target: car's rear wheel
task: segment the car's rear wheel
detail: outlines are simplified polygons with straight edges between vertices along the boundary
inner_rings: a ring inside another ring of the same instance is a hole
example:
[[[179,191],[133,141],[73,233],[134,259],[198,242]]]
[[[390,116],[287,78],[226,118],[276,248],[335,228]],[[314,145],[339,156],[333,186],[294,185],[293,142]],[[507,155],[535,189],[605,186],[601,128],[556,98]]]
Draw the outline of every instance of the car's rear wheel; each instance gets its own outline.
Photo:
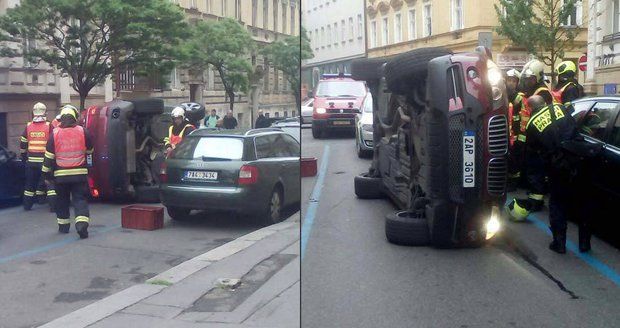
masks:
[[[385,222],[385,231],[386,237],[390,243],[407,246],[423,246],[428,245],[430,240],[428,223],[422,211],[410,212],[406,210],[387,214]]]
[[[387,60],[387,58],[365,58],[361,59],[356,59],[351,62],[351,74],[352,78],[358,80],[373,81],[377,80],[381,78],[378,71],[379,67],[383,65]]]
[[[385,75],[387,86],[393,93],[404,95],[410,93],[414,84],[426,78],[428,70],[428,62],[434,58],[450,54],[452,53],[448,50],[441,47],[432,47],[428,48],[422,48],[413,50],[399,55],[387,62],[384,73]]]
[[[385,197],[381,190],[381,178],[377,177],[370,177],[367,173],[356,176],[354,179],[354,188],[356,196],[361,199],[377,199]]]
[[[191,209],[176,207],[170,206],[166,208],[169,215],[173,220],[182,221],[187,220],[191,211]]]
[[[280,187],[275,187],[272,192],[265,210],[263,215],[264,219],[264,223],[268,224],[274,224],[280,222],[282,218],[283,200],[283,193]]]

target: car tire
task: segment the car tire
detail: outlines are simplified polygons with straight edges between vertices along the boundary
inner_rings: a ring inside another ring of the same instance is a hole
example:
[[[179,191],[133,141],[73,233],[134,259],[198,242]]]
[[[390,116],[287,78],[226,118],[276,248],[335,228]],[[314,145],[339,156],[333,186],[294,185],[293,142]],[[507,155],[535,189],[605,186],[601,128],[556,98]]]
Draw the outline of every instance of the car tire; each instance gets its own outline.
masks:
[[[351,75],[354,80],[372,81],[378,80],[382,77],[379,74],[378,68],[387,62],[387,58],[364,58],[362,59],[356,59],[351,62]]]
[[[424,246],[428,245],[430,240],[428,223],[422,211],[413,212],[403,211],[398,211],[386,215],[385,222],[385,232],[387,240],[391,243],[406,246]]]
[[[135,186],[134,201],[140,203],[160,203],[159,190],[159,186],[140,186],[136,187]]]
[[[272,191],[271,195],[264,211],[263,218],[263,222],[267,225],[275,224],[282,220],[282,212],[284,208],[284,201],[282,189],[277,185]]]
[[[363,174],[359,175],[354,178],[354,188],[356,196],[361,199],[377,199],[384,198],[384,195],[382,191],[382,182],[381,178],[377,177],[372,177],[368,176],[368,172]]]
[[[148,98],[146,99],[139,99],[130,101],[134,107],[134,113],[139,114],[145,114],[156,115],[164,113],[164,103],[163,99],[155,98]]]
[[[191,211],[191,209],[186,208],[174,207],[170,206],[166,208],[169,215],[173,220],[180,221],[184,221],[188,220],[190,216],[189,215]]]
[[[425,79],[427,75],[429,61],[437,57],[451,54],[453,52],[441,47],[430,47],[417,49],[401,54],[388,61],[385,67],[385,76],[388,89],[397,94],[405,95],[409,93],[415,83]]]
[[[361,146],[359,139],[357,140],[356,141],[356,150],[358,158],[363,159],[367,159],[372,158],[372,151],[362,149]]]
[[[312,135],[314,139],[321,139],[323,134],[322,130],[318,128],[313,125],[312,128]]]

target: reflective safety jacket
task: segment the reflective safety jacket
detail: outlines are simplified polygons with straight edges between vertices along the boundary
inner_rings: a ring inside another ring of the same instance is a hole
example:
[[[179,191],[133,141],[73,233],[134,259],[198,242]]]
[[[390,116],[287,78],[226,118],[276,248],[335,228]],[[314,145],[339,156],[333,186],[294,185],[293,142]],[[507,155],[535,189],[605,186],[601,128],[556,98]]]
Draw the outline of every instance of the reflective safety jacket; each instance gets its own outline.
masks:
[[[49,122],[45,121],[38,122],[29,122],[26,127],[20,139],[20,152],[24,161],[27,161],[28,165],[41,165],[44,160],[44,155],[47,142],[52,132],[52,128]]]
[[[523,107],[524,94],[519,91],[509,103],[508,114],[509,123],[510,141],[510,145],[514,144],[515,141],[520,133],[521,127],[521,111]]]
[[[42,172],[49,177],[53,176],[57,183],[68,182],[86,181],[88,172],[86,156],[92,154],[93,150],[91,139],[87,131],[82,126],[76,125],[69,127],[61,127],[54,129],[52,135],[48,141],[46,148],[44,164],[43,163]]]
[[[171,146],[176,147],[177,144],[181,142],[183,138],[194,130],[195,130],[195,128],[192,124],[186,123],[182,128],[180,131],[174,131],[179,129],[172,125],[169,128],[169,130],[168,137],[164,138],[165,145],[166,147]]]
[[[552,94],[554,98],[554,102],[562,104],[566,107],[571,113],[573,109],[568,107],[572,106],[572,101],[583,97],[583,88],[578,84],[572,81],[568,81],[562,86],[558,85],[558,88],[552,91]]]
[[[525,95],[522,102],[523,104],[520,114],[520,132],[516,139],[522,142],[526,142],[526,128],[531,116],[532,110],[527,101],[527,97]],[[550,105],[553,103],[553,97],[549,89],[545,86],[539,86],[530,97],[535,95],[539,95],[544,98],[547,104]]]

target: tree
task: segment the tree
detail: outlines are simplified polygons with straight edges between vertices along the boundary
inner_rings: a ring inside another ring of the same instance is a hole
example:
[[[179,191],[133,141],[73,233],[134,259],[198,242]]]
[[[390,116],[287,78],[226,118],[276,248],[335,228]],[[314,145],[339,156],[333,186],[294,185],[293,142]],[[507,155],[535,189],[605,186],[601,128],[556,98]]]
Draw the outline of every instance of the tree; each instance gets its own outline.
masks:
[[[254,47],[254,42],[251,36],[235,19],[226,18],[219,21],[198,21],[192,28],[192,34],[186,45],[186,56],[184,63],[188,68],[206,70],[209,64],[218,72],[226,93],[229,102],[230,110],[233,110],[236,92],[248,92],[249,76],[252,72],[252,67],[249,58],[249,53]]]
[[[297,108],[301,108],[301,89],[300,64],[302,60],[313,58],[313,53],[311,48],[309,39],[304,29],[302,27],[301,36],[289,36],[282,40],[276,41],[270,44],[263,49],[263,53],[268,59],[275,69],[282,71],[287,80],[290,84],[293,90],[296,100]]]
[[[125,67],[139,68],[145,71],[164,71],[170,68],[172,61],[176,58],[177,48],[187,32],[183,14],[178,7],[165,0],[22,0],[20,5],[7,10],[7,14],[0,18],[0,41],[37,40],[45,44],[41,47],[16,49],[6,44],[0,48],[0,56],[23,56],[25,60],[33,62],[44,61],[72,78],[72,87],[80,95],[80,108],[84,109],[85,100],[92,88],[101,83],[118,68]]]
[[[535,55],[547,65],[554,67],[558,60],[564,57],[565,51],[573,48],[573,42],[580,30],[565,25],[570,16],[576,14],[575,6],[576,0],[500,0],[500,5],[494,5],[499,22],[497,32],[511,40],[515,45],[524,47],[528,53]]]

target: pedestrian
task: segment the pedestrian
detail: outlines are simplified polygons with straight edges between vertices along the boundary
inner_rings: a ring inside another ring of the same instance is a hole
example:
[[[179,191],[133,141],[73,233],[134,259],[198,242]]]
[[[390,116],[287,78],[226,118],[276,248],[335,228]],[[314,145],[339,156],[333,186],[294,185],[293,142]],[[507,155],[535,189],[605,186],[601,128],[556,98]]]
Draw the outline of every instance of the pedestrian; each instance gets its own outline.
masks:
[[[556,72],[558,76],[558,83],[554,89],[553,94],[556,101],[563,104],[570,113],[574,112],[571,102],[584,96],[583,88],[576,79],[576,65],[571,61],[562,61],[556,68]]]
[[[196,129],[194,126],[185,120],[185,110],[181,107],[175,107],[172,111],[171,115],[173,120],[173,122],[169,128],[168,136],[164,138],[165,148],[166,154],[168,154],[170,150],[175,149],[177,145],[181,142],[183,138]]]
[[[509,174],[509,186],[514,189],[522,181],[524,176],[523,169],[525,158],[525,134],[521,130],[521,111],[523,108],[524,93],[518,90],[520,77],[520,72],[514,68],[506,72],[506,86],[509,103],[509,135],[510,139]]]
[[[552,251],[562,254],[566,253],[566,233],[568,216],[583,212],[574,210],[573,204],[577,201],[584,203],[577,195],[582,190],[571,184],[579,163],[573,159],[563,150],[572,143],[577,143],[581,141],[574,119],[561,104],[556,104],[547,105],[541,96],[532,96],[528,101],[533,110],[533,114],[527,126],[527,139],[526,150],[527,154],[535,153],[543,159],[545,172],[549,177],[550,188],[549,213],[550,227],[553,239],[549,247]],[[579,221],[580,251],[585,252],[590,249],[590,233],[587,222],[584,216],[580,215]]]
[[[216,109],[212,109],[210,115],[204,119],[204,123],[205,127],[211,128],[215,128],[217,127],[217,123],[220,118],[216,113]]]
[[[47,141],[50,137],[53,129],[51,125],[47,120],[46,115],[47,109],[43,103],[38,102],[33,107],[33,118],[31,122],[28,122],[20,139],[20,152],[22,157],[22,161],[26,163],[26,180],[24,188],[23,208],[27,211],[31,210],[36,197],[39,203],[44,203],[47,194],[47,199],[51,207],[53,207],[56,193],[53,189],[47,189],[44,180],[41,175]]]
[[[68,233],[70,228],[70,205],[73,204],[75,217],[75,228],[81,239],[88,238],[88,228],[90,221],[88,202],[89,187],[87,178],[88,174],[88,167],[91,163],[90,157],[93,151],[93,146],[91,137],[87,130],[78,124],[78,112],[76,108],[70,105],[65,105],[61,110],[60,126],[54,130],[47,143],[42,171],[48,184],[55,183],[57,197],[55,206],[59,233]]]
[[[255,128],[266,128],[270,126],[268,119],[264,116],[264,114],[263,110],[259,110],[259,115],[257,119],[255,124]]]
[[[223,125],[224,129],[235,129],[238,125],[238,123],[236,119],[234,118],[232,110],[229,110],[226,115],[223,119]]]
[[[60,115],[61,114],[57,115],[51,123],[51,124],[53,128],[57,128],[60,124]]]

